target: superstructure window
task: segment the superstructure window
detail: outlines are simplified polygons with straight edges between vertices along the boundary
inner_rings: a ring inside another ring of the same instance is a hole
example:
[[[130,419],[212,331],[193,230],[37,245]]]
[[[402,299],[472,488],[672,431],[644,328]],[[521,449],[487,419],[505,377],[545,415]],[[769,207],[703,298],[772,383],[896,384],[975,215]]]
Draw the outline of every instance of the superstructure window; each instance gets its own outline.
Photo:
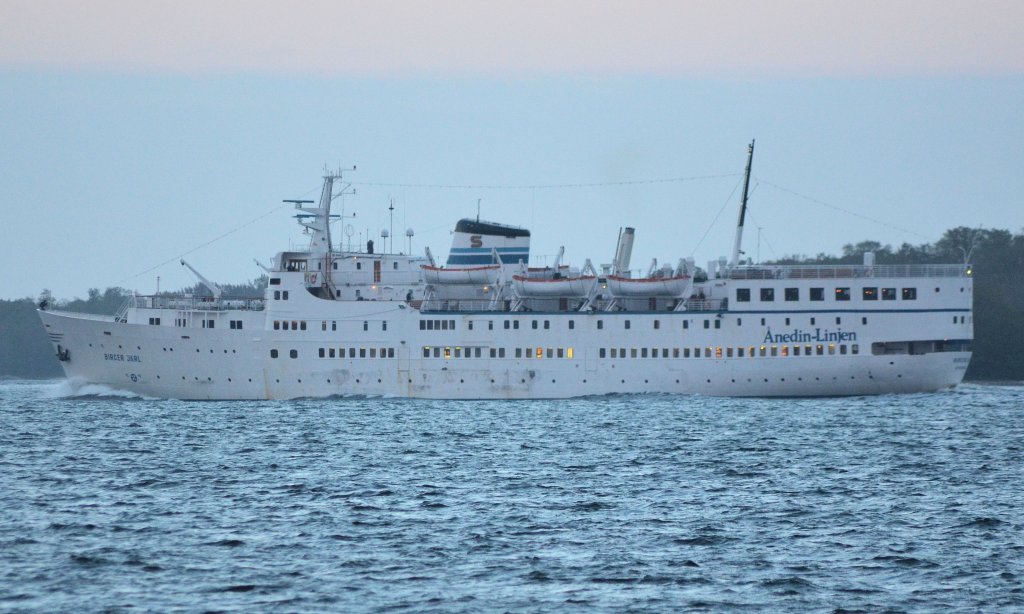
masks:
[[[897,296],[896,292],[896,288],[881,288],[881,296],[882,300],[896,300]]]
[[[736,293],[736,302],[750,302],[750,288],[737,288]]]
[[[862,299],[866,301],[873,301],[877,300],[878,296],[877,287],[864,287],[862,290]]]
[[[837,287],[835,290],[835,300],[840,301],[850,301],[850,288],[846,287]]]
[[[278,350],[276,349],[271,349],[270,352],[270,357],[275,359],[278,358]]]
[[[824,288],[818,287],[813,287],[809,289],[809,299],[812,301],[824,301]]]
[[[760,297],[761,301],[766,302],[770,302],[774,301],[774,288],[760,288]]]
[[[799,288],[785,288],[784,295],[785,301],[799,301]]]
[[[294,359],[298,358],[298,354],[297,350],[293,349],[289,351],[289,354],[290,358]]]
[[[916,300],[917,295],[916,288],[902,288],[902,300]]]

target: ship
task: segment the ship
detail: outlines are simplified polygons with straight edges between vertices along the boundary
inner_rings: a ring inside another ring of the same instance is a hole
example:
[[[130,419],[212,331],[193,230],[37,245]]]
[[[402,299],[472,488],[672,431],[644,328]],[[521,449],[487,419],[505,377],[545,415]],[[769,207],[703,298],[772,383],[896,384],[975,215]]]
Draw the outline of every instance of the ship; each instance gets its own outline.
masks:
[[[748,150],[738,222],[731,257],[709,261],[702,271],[690,257],[642,272],[630,270],[635,228],[620,228],[612,263],[594,266],[589,259],[579,268],[563,264],[564,247],[550,267],[530,267],[530,230],[469,217],[456,222],[446,263],[440,265],[427,248],[422,256],[364,245],[334,246],[331,207],[345,181],[343,172],[326,172],[319,201],[295,200],[296,218],[310,236],[308,248],[278,252],[267,270],[268,282],[262,298],[231,298],[187,263],[206,291],[178,296],[134,295],[113,317],[65,312],[41,304],[38,313],[64,372],[73,385],[100,384],[150,397],[190,400],[250,400],[368,396],[447,399],[550,399],[622,394],[695,394],[728,397],[811,397],[933,392],[958,386],[971,359],[973,271],[971,264],[878,265],[870,252],[856,265],[771,265],[740,259],[754,144]]]

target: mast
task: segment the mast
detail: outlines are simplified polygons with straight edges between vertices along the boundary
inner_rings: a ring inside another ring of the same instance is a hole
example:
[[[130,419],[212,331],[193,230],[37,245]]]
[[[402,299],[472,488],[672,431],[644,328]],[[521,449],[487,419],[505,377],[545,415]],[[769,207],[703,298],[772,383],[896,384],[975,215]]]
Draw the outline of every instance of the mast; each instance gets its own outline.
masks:
[[[282,202],[293,203],[298,212],[294,216],[310,235],[309,251],[318,256],[330,254],[333,249],[330,231],[330,221],[341,216],[331,213],[331,205],[334,199],[346,193],[351,184],[345,184],[341,191],[335,195],[334,188],[335,180],[344,181],[343,170],[325,173],[321,197],[317,207],[310,207],[306,206],[314,203],[310,200],[286,200]]]
[[[748,158],[745,171],[743,191],[741,201],[741,205],[730,266],[734,267],[738,265],[741,249],[742,236],[747,206],[749,184],[751,171],[755,140],[754,139],[748,147]]]

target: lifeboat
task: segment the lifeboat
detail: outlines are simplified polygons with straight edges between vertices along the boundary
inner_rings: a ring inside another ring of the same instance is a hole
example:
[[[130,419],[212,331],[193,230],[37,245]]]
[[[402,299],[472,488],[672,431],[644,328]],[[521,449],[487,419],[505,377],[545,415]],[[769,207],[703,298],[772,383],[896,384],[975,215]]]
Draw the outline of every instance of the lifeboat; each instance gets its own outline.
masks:
[[[512,276],[514,290],[519,296],[526,297],[583,297],[588,295],[596,282],[596,276],[565,277],[561,278],[536,278],[519,275]]]
[[[689,276],[664,277],[660,278],[644,278],[636,279],[609,275],[607,279],[607,286],[612,295],[618,297],[678,297],[682,295],[691,281]]]
[[[421,265],[425,283],[437,285],[493,285],[498,279],[501,269],[501,265],[493,265],[465,268],[445,268],[428,265]]]

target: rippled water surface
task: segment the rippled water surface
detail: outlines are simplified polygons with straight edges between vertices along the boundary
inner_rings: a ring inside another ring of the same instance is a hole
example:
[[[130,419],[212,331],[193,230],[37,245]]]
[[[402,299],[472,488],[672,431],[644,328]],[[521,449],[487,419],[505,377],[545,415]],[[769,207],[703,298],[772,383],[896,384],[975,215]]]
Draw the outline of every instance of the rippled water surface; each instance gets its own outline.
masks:
[[[276,402],[189,402],[146,400],[98,390],[94,396],[67,397],[63,383],[0,381],[0,611],[174,610],[621,611],[625,610],[932,611],[1024,611],[1024,387],[968,385],[940,394],[845,399],[737,400],[696,397],[606,397],[573,401],[471,402],[341,399]]]

